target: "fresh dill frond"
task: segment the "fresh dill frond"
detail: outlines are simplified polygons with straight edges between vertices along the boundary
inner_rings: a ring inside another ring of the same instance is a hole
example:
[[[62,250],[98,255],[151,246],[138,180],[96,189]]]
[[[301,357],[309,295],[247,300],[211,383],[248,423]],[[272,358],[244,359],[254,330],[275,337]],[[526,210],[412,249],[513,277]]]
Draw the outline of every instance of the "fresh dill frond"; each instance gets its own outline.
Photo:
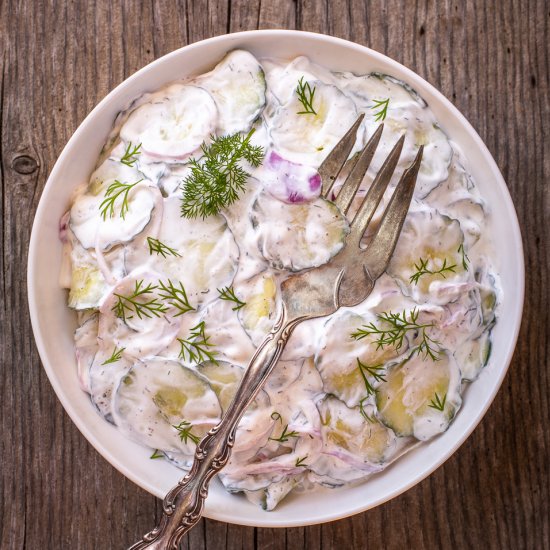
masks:
[[[275,441],[283,443],[283,442],[287,442],[290,437],[299,437],[299,436],[298,432],[294,431],[288,431],[288,423],[283,429],[282,433],[279,437],[275,438],[270,437],[269,440]]]
[[[132,142],[130,141],[120,162],[130,167],[134,167],[133,166],[137,160],[137,158],[141,153],[141,148],[142,144],[140,143],[136,146],[132,148]]]
[[[133,318],[133,315],[128,316],[128,313],[135,312],[140,319],[144,317],[150,318],[153,315],[157,317],[166,312],[168,308],[159,301],[157,297],[147,299],[158,287],[150,283],[144,287],[144,280],[135,281],[135,287],[132,293],[127,296],[120,294],[114,293],[118,300],[112,308],[116,316],[124,320]]]
[[[228,286],[221,289],[217,289],[221,300],[224,300],[234,302],[236,305],[232,309],[233,311],[237,311],[246,305],[246,302],[239,300],[235,294],[233,287]]]
[[[167,300],[170,305],[179,310],[174,316],[175,317],[182,315],[187,312],[197,309],[190,305],[185,289],[182,283],[180,282],[178,287],[174,285],[170,279],[168,279],[167,284],[160,280],[158,286],[159,291],[158,294],[161,299]]]
[[[151,237],[147,237],[147,241],[149,248],[149,254],[151,255],[154,253],[161,255],[165,258],[169,255],[177,257],[182,257],[176,250],[169,247],[163,243],[159,240]]]
[[[388,98],[381,100],[373,100],[374,105],[369,108],[374,109],[381,109],[375,115],[375,121],[381,121],[385,120],[390,99]]]
[[[214,345],[209,342],[210,337],[205,334],[205,322],[202,321],[190,330],[189,338],[185,339],[180,338],[176,339],[180,342],[181,347],[179,355],[181,359],[196,363],[201,363],[208,360],[218,365],[218,363],[215,357],[216,352],[209,349]]]
[[[284,426],[284,427],[280,436],[276,438],[271,437],[267,439],[283,443],[288,441],[288,438],[293,437],[299,437],[298,432],[294,431],[288,431],[288,424]],[[282,425],[282,417],[278,412],[274,411],[271,415],[271,418],[276,421],[280,421]]]
[[[442,265],[440,269],[432,270],[428,268],[428,260],[426,259],[420,258],[418,264],[414,264],[415,270],[416,270],[410,278],[409,280],[412,285],[413,282],[416,286],[421,276],[428,274],[431,275],[440,275],[444,278],[446,278],[446,273],[455,273],[456,264],[447,265],[447,259],[445,258]]]
[[[305,464],[305,460],[307,459],[309,455],[304,455],[306,456],[297,459],[295,463],[295,466],[298,467],[309,467],[307,466],[309,465]]]
[[[363,379],[367,393],[367,397],[371,395],[374,395],[376,391],[371,382],[369,381],[368,376],[372,377],[376,382],[385,381],[385,379],[383,375],[378,372],[383,369],[383,365],[369,366],[361,362],[359,358],[357,358],[357,362],[359,371]]]
[[[299,81],[296,89],[296,93],[300,102],[305,110],[297,112],[297,114],[311,114],[318,115],[314,108],[313,105],[314,96],[316,88],[314,87],[312,88],[308,82],[304,82],[304,77],[302,76]]]
[[[440,343],[432,338],[427,334],[426,329],[433,327],[435,323],[429,323],[421,324],[417,322],[419,311],[415,306],[407,315],[406,309],[401,313],[384,312],[377,315],[378,319],[382,322],[382,326],[377,326],[372,322],[363,326],[351,334],[352,339],[359,340],[369,336],[374,336],[377,349],[382,349],[387,346],[393,346],[397,351],[401,348],[403,344],[405,336],[411,331],[419,334],[421,338],[421,342],[413,353],[424,353],[425,358],[429,357],[433,360],[438,360],[441,352]]]
[[[467,271],[468,269],[468,263],[471,261],[465,252],[464,246],[462,243],[458,248],[457,252],[461,254],[462,258],[462,265],[464,270]]]
[[[207,217],[218,213],[222,208],[230,205],[238,199],[239,193],[245,190],[246,181],[250,174],[239,164],[240,160],[245,160],[254,167],[260,166],[266,151],[260,146],[254,146],[249,142],[255,130],[254,128],[245,136],[239,133],[219,137],[211,136],[211,145],[202,144],[203,157],[198,160],[192,157],[188,162],[191,172],[184,181],[181,209],[182,216],[188,218]]]
[[[104,365],[114,363],[120,360],[125,349],[124,347],[119,349],[118,350],[116,344],[113,351],[113,352],[110,358],[109,358],[101,364]]]
[[[200,437],[193,433],[192,430],[193,426],[190,422],[183,420],[177,425],[172,425],[178,432],[181,441],[187,444],[189,439],[190,440],[197,445],[200,441]]]
[[[158,449],[155,449],[151,456],[148,458],[153,459],[163,458],[164,456],[163,452],[162,454]]]
[[[130,190],[143,180],[141,179],[132,184],[126,184],[116,180],[109,186],[105,194],[105,197],[100,206],[101,215],[104,221],[109,217],[114,217],[114,210],[115,202],[119,196],[122,196],[122,203],[120,211],[120,215],[124,220],[126,214],[129,210],[128,197]]]
[[[366,396],[359,401],[359,407],[361,415],[370,423],[375,423],[376,419],[374,415],[368,415],[365,410],[364,407],[364,403],[369,397],[370,396]]]
[[[428,406],[439,411],[443,411],[445,406],[447,394],[444,395],[442,400],[439,396],[436,391],[435,396],[435,398],[431,400],[429,405]]]

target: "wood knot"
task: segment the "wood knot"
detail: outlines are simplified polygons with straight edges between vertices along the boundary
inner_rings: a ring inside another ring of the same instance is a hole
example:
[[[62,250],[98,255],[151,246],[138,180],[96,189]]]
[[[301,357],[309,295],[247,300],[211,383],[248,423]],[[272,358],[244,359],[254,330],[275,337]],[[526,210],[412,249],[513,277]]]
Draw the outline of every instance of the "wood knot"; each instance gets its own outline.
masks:
[[[14,158],[12,162],[12,167],[17,173],[26,175],[34,173],[38,168],[38,162],[33,158],[27,155],[21,155]]]

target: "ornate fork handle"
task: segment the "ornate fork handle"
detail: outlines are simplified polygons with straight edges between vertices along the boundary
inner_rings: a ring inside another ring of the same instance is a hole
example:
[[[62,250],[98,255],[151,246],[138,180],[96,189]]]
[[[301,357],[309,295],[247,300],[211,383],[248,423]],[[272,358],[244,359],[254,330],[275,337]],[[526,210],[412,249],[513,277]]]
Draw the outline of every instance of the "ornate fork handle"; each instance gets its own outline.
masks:
[[[211,479],[229,460],[234,442],[237,424],[275,366],[293,330],[305,317],[289,320],[285,304],[273,328],[256,351],[245,373],[234,398],[220,423],[210,431],[197,445],[193,465],[188,474],[173,488],[166,495],[163,502],[163,514],[157,526],[140,541],[130,547],[130,550],[148,549],[177,550],[183,536],[199,521],[208,492],[208,486]]]

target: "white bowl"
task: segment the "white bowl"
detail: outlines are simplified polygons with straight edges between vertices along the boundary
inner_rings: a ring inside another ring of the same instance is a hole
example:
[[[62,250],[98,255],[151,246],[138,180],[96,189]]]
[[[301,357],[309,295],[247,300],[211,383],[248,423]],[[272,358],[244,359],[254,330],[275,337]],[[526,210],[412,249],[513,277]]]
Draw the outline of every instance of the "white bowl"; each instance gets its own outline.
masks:
[[[476,132],[452,104],[433,87],[413,72],[383,55],[353,43],[327,36],[296,31],[269,30],[238,33],[214,38],[190,45],[165,56],[142,69],[122,83],[97,105],[72,136],[59,158],[46,184],[33,225],[28,264],[28,286],[31,320],[40,356],[52,385],[68,414],[90,443],[118,470],[150,493],[162,498],[181,476],[182,472],[164,461],[149,460],[150,451],[122,437],[116,429],[97,414],[88,397],[79,387],[75,363],[73,333],[76,318],[66,305],[66,291],[60,289],[58,283],[61,249],[58,234],[59,219],[68,207],[72,191],[77,185],[87,181],[117,113],[143,92],[154,90],[175,79],[201,73],[211,68],[229,50],[243,47],[259,57],[292,58],[301,54],[334,70],[346,70],[361,74],[376,71],[390,74],[408,83],[427,101],[444,129],[459,146],[468,160],[468,167],[492,213],[492,229],[498,257],[503,296],[498,321],[493,332],[493,351],[488,366],[466,392],[463,406],[451,426],[444,434],[410,452],[382,473],[355,487],[290,495],[274,512],[264,512],[240,496],[228,495],[217,480],[212,484],[204,515],[210,518],[244,525],[291,527],[330,521],[364,511],[388,500],[419,482],[444,462],[464,441],[482,418],[500,386],[510,362],[520,326],[524,289],[524,266],[521,236],[515,211],[504,181],[492,157]]]

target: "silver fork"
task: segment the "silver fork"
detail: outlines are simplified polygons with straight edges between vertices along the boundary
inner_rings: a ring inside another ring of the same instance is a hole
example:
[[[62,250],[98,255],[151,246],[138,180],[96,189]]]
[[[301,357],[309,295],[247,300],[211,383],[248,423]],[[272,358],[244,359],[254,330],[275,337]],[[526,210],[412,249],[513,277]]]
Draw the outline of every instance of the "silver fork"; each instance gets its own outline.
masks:
[[[302,321],[331,314],[342,306],[352,306],[361,302],[370,294],[376,281],[385,270],[392,255],[410,204],[423,153],[423,146],[419,150],[416,158],[400,179],[372,239],[365,249],[360,246],[362,237],[377,208],[393,174],[401,153],[404,141],[403,135],[389,154],[369,189],[351,224],[343,249],[326,264],[291,276],[281,284],[282,304],[281,311],[273,327],[253,356],[233,400],[221,421],[197,445],[194,462],[190,471],[165,497],[163,503],[163,514],[158,525],[141,540],[132,546],[130,550],[149,548],[177,550],[181,538],[200,520],[210,480],[229,461],[238,422],[265,382],[278,360],[294,328]],[[335,201],[342,212],[347,214],[377,148],[383,129],[382,124],[373,135],[363,150],[355,157],[348,175]],[[319,170],[323,182],[322,193],[325,198],[330,197],[335,183],[355,143],[357,130],[363,118],[362,114],[324,161]]]

